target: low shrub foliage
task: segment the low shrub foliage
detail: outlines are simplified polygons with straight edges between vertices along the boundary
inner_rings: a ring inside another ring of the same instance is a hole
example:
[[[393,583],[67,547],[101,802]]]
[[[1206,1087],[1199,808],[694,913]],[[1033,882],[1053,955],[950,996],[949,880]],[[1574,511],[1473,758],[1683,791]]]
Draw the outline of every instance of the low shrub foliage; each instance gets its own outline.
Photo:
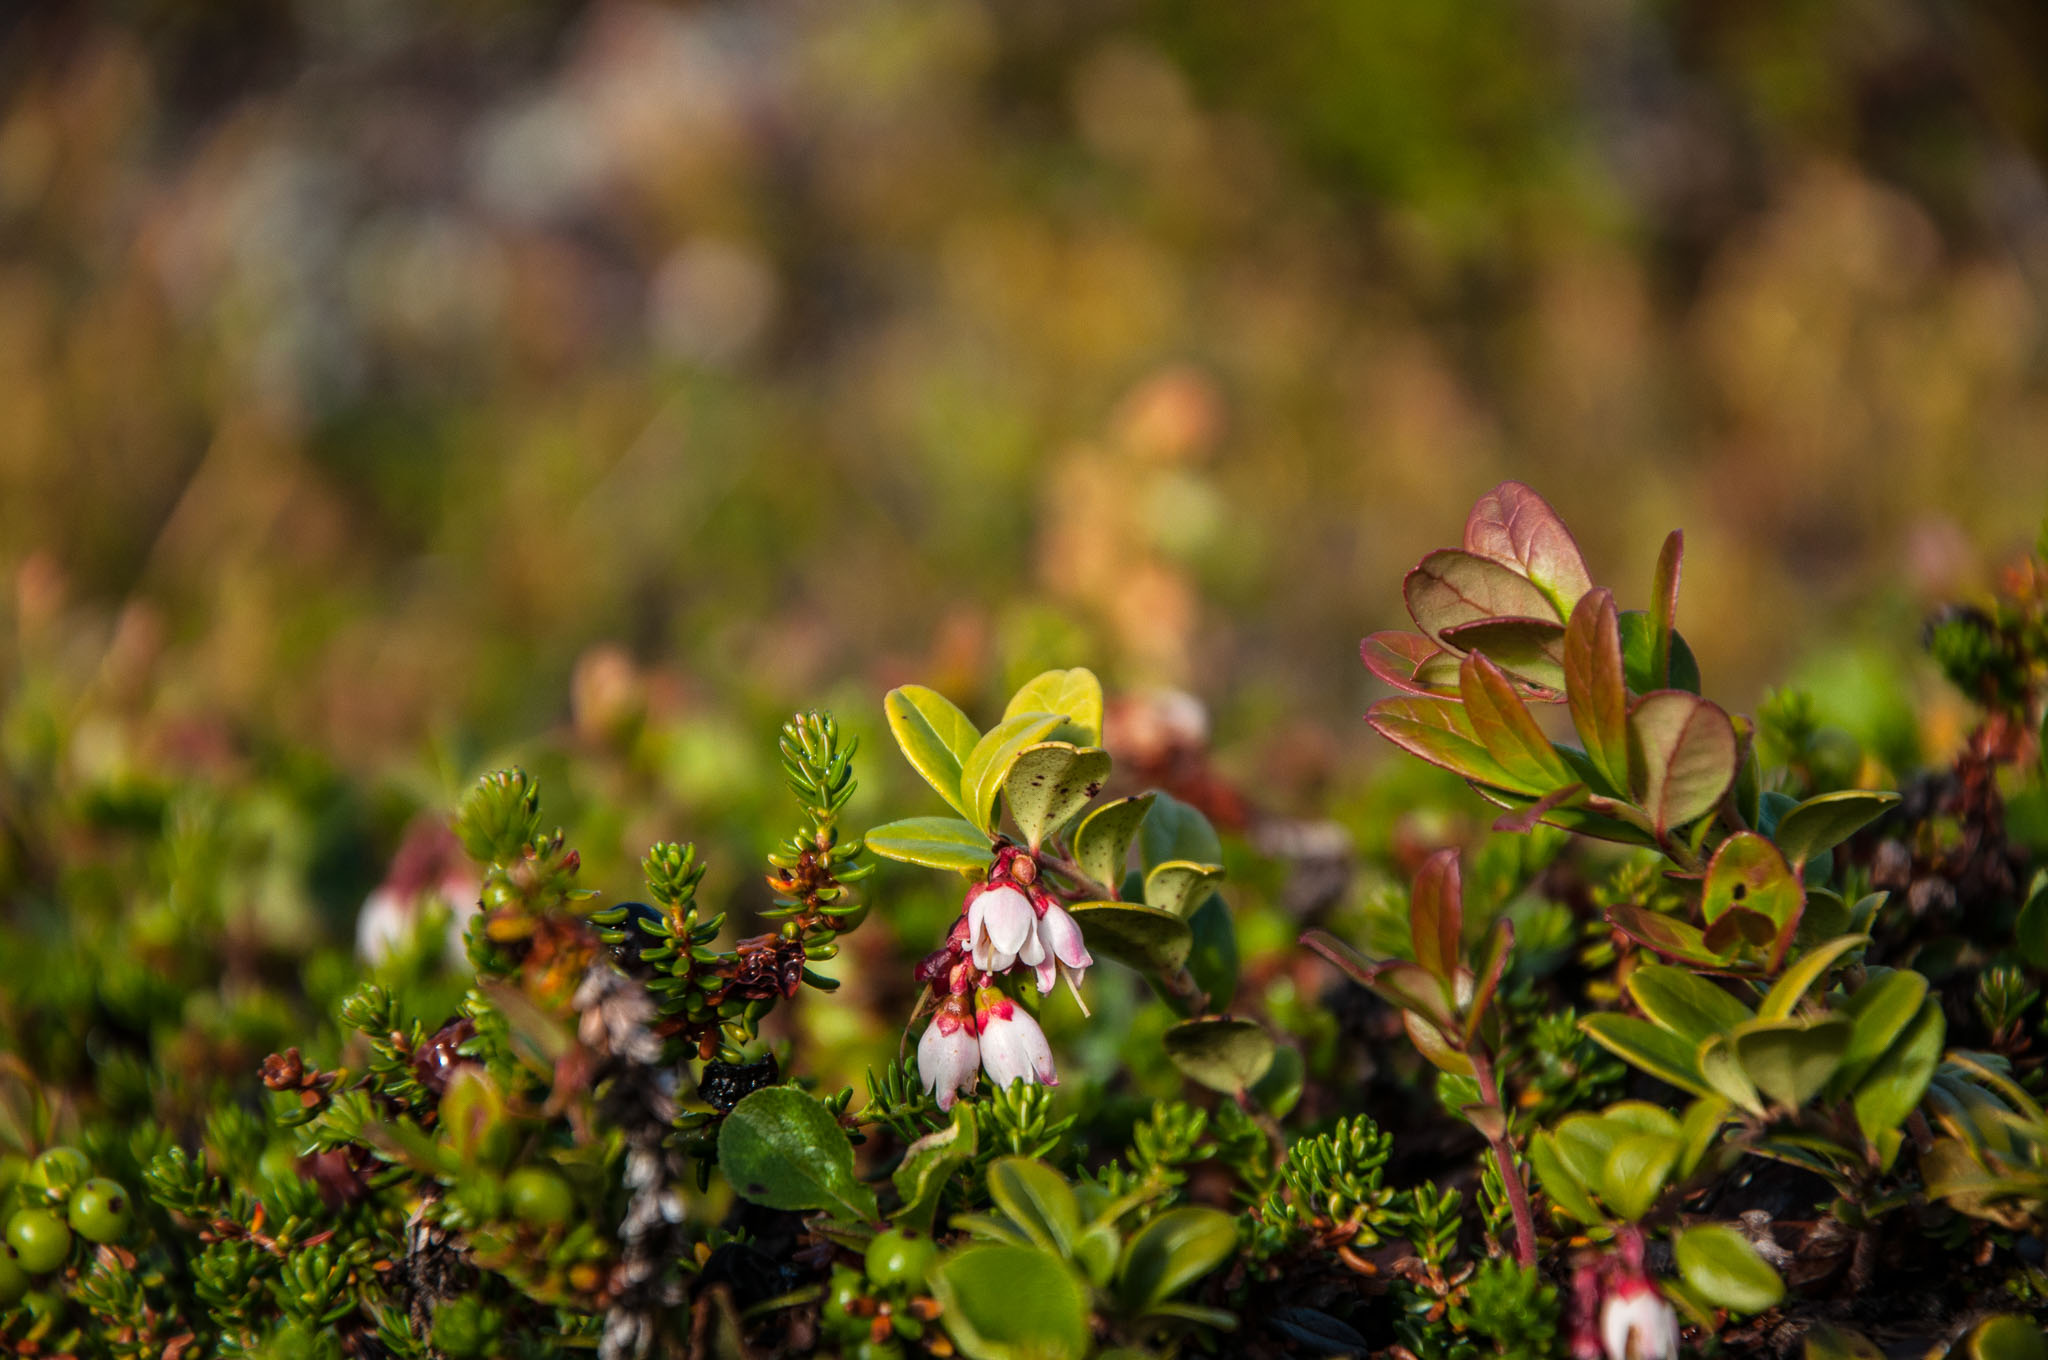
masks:
[[[2048,964],[2041,727],[2048,676],[2048,565],[2038,553],[2007,570],[1995,597],[1938,615],[1925,645],[1977,714],[1945,768],[1900,771],[1816,720],[1812,696],[1775,691],[1752,717],[1712,699],[1679,626],[1683,536],[1670,535],[1639,598],[1596,584],[1574,538],[1534,490],[1510,482],[1475,505],[1458,544],[1426,555],[1400,587],[1415,629],[1366,637],[1363,664],[1388,689],[1365,720],[1404,755],[1359,816],[1404,827],[1344,891],[1294,891],[1307,862],[1239,799],[1213,797],[1213,769],[1143,788],[1110,755],[1102,685],[1082,667],[1038,674],[982,725],[933,688],[907,684],[881,697],[881,722],[924,787],[855,825],[857,740],[829,714],[797,714],[779,732],[783,806],[741,797],[715,841],[766,855],[756,890],[725,865],[714,910],[705,886],[716,856],[670,841],[647,849],[638,885],[595,891],[527,772],[501,769],[412,831],[357,919],[354,954],[289,924],[332,876],[355,792],[288,752],[237,774],[169,780],[80,759],[92,729],[27,682],[11,701],[0,817],[9,894],[0,930],[0,1354],[102,1357],[958,1356],[998,1360],[1188,1355],[1467,1357],[1958,1354],[1989,1360],[2048,1358],[2042,983]],[[809,1060],[823,1033],[873,1017],[901,1043],[852,1085],[823,1080]],[[630,823],[635,783],[617,769],[597,825]]]

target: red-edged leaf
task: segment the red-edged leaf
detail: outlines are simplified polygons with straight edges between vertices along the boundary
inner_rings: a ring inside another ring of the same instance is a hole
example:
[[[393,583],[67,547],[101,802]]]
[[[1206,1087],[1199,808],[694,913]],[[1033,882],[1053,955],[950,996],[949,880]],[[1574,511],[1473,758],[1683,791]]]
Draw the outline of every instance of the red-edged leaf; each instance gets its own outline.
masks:
[[[1460,1076],[1472,1076],[1473,1069],[1470,1057],[1453,1045],[1452,1040],[1440,1029],[1413,1010],[1401,1011],[1404,1026],[1413,1044],[1426,1060],[1443,1071]]]
[[[1761,948],[1774,945],[1779,929],[1766,915],[1736,906],[1724,912],[1704,931],[1704,940],[1709,949],[1725,958],[1743,945]]]
[[[1458,851],[1454,847],[1433,853],[1417,874],[1411,892],[1411,941],[1416,962],[1438,979],[1449,979],[1462,960],[1462,894]]]
[[[1443,643],[1460,651],[1482,653],[1513,676],[1547,693],[1542,696],[1553,703],[1564,689],[1566,674],[1563,666],[1565,627],[1550,619],[1504,617],[1479,620],[1442,629]]]
[[[1502,563],[1525,575],[1550,598],[1560,618],[1567,616],[1592,584],[1582,553],[1570,532],[1549,504],[1529,486],[1513,481],[1501,484],[1478,501],[1467,520],[1463,543],[1467,551]]]
[[[1455,695],[1457,691],[1455,666],[1457,658],[1428,637],[1403,631],[1381,631],[1368,636],[1360,644],[1361,659],[1371,673],[1387,683],[1409,693],[1427,695]]]
[[[1504,813],[1493,824],[1492,829],[1498,833],[1525,834],[1553,813],[1585,798],[1588,791],[1582,783],[1574,783],[1558,789],[1526,805]]]
[[[1628,791],[1627,693],[1617,611],[1611,592],[1603,588],[1588,592],[1575,607],[1564,636],[1563,657],[1569,712],[1591,762],[1611,783],[1610,793],[1623,794]]]
[[[1482,745],[1462,704],[1452,700],[1420,696],[1405,696],[1379,701],[1367,711],[1366,720],[1380,735],[1423,759],[1470,779],[1507,788],[1520,787]]]
[[[1483,655],[1469,654],[1460,667],[1460,690],[1473,733],[1496,763],[1517,782],[1507,786],[1539,795],[1576,781],[1500,668]]]
[[[1741,832],[1727,839],[1714,854],[1705,877],[1702,901],[1702,918],[1711,927],[1725,912],[1738,907],[1760,914],[1770,921],[1774,932],[1797,919],[1804,905],[1804,892],[1783,854],[1771,841],[1753,832]]]
[[[1403,960],[1395,960],[1378,965],[1366,985],[1383,999],[1400,1008],[1414,1011],[1447,1034],[1455,1032],[1456,1018],[1445,984],[1424,970],[1420,965]]]
[[[1496,561],[1456,549],[1442,549],[1428,555],[1404,578],[1403,595],[1411,615],[1425,634],[1438,639],[1442,629],[1477,620],[1504,617],[1562,618],[1547,595],[1526,577]]]
[[[1377,964],[1326,930],[1317,928],[1308,931],[1299,936],[1299,943],[1321,956],[1353,980],[1363,985],[1368,985]]]
[[[1737,769],[1737,745],[1734,729],[1726,713],[1715,704],[1681,690],[1659,690],[1639,698],[1628,719],[1630,786],[1640,806],[1647,812],[1660,835],[1691,822],[1710,811],[1731,785]]]
[[[1514,932],[1511,920],[1502,917],[1490,934],[1486,953],[1477,974],[1477,985],[1466,1014],[1464,1040],[1469,1045],[1476,1036],[1503,975],[1514,944]]]
[[[1673,530],[1663,544],[1654,574],[1651,609],[1654,643],[1652,675],[1658,685],[1670,685],[1670,666],[1683,552],[1683,530]]]
[[[1688,922],[1632,904],[1621,904],[1609,908],[1606,914],[1608,922],[1644,947],[1665,957],[1690,962],[1719,962],[1722,956],[1708,945],[1702,932]]]

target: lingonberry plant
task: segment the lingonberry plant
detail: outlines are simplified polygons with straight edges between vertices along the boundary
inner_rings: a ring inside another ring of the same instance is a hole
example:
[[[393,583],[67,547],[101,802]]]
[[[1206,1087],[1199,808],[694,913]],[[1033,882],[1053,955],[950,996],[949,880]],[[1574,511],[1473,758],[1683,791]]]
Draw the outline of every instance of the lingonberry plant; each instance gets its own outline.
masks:
[[[1750,720],[1704,696],[1704,665],[1678,630],[1682,538],[1668,539],[1639,612],[1596,583],[1572,535],[1533,490],[1507,483],[1477,503],[1458,545],[1427,555],[1402,588],[1417,631],[1367,637],[1365,666],[1395,689],[1367,718],[1406,758],[1357,785],[1351,829],[1372,851],[1338,890],[1299,891],[1306,835],[1205,765],[1122,758],[1115,708],[1088,669],[1048,670],[976,720],[930,687],[890,690],[878,715],[905,759],[865,767],[883,798],[859,798],[851,732],[818,712],[785,723],[777,752],[797,829],[776,842],[745,793],[709,852],[658,842],[623,895],[543,819],[538,780],[514,768],[478,780],[447,820],[416,820],[347,928],[292,915],[344,854],[348,785],[288,760],[229,781],[83,774],[37,683],[8,701],[0,931],[0,1354],[46,1357],[949,1357],[997,1360],[1193,1355],[1642,1360],[1698,1355],[2047,1357],[2048,1103],[2039,1044],[2048,949],[2048,809],[2040,736],[2048,682],[2048,545],[1927,629],[1928,651],[1982,715],[1945,767],[1910,769],[1822,723],[1826,696],[1774,691]],[[595,752],[558,765],[583,835],[616,841],[641,786]],[[716,873],[740,851],[767,856],[758,888]],[[904,815],[859,830],[878,802]]]

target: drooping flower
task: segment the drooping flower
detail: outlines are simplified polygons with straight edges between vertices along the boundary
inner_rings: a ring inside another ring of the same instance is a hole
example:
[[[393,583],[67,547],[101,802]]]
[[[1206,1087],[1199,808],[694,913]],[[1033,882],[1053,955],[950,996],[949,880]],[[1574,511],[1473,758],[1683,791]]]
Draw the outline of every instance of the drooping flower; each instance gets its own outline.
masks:
[[[1006,995],[994,988],[983,988],[976,994],[975,1019],[978,1026],[981,1064],[996,1087],[1005,1088],[1018,1079],[1056,1086],[1058,1078],[1049,1044],[1035,1020]]]
[[[1084,1015],[1089,1013],[1078,986],[1085,971],[1093,962],[1077,922],[1064,908],[1047,900],[1036,924],[1036,933],[1044,956],[1035,968],[1040,995],[1049,994],[1058,976],[1064,976]]]
[[[1675,1310],[1648,1278],[1640,1274],[1623,1274],[1612,1283],[1602,1306],[1600,1325],[1602,1344],[1607,1360],[1676,1360],[1680,1346],[1680,1330]]]
[[[975,1018],[964,996],[948,996],[939,1005],[937,1012],[921,1038],[918,1047],[918,1071],[925,1090],[936,1097],[941,1110],[950,1110],[961,1093],[971,1093],[976,1084],[981,1057]]]
[[[1036,914],[1025,894],[1015,887],[1007,884],[985,888],[973,897],[966,911],[972,961],[977,968],[996,975],[1005,972],[1019,962],[1036,968],[1045,956],[1038,937]]]

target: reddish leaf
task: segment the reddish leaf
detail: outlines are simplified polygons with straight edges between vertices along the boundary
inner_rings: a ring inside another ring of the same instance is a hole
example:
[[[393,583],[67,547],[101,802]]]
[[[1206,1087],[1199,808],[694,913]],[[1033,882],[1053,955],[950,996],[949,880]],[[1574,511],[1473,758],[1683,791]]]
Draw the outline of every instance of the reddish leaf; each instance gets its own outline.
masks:
[[[1404,578],[1403,596],[1412,617],[1425,634],[1438,639],[1442,629],[1477,620],[1504,617],[1562,618],[1547,595],[1526,577],[1495,561],[1456,549],[1444,549],[1429,554]]]
[[[1564,637],[1563,656],[1569,712],[1591,762],[1611,783],[1610,793],[1623,794],[1628,790],[1627,694],[1617,610],[1611,592],[1603,588],[1588,592],[1574,609]]]
[[[1526,805],[1504,813],[1493,823],[1492,829],[1497,832],[1515,834],[1526,834],[1551,814],[1584,797],[1587,791],[1582,783],[1574,783],[1556,790]]]
[[[1776,925],[1766,915],[1736,906],[1724,912],[1704,932],[1704,940],[1708,948],[1725,958],[1743,944],[1760,948],[1773,945],[1779,933]]]
[[[1606,914],[1608,922],[1644,947],[1668,958],[1691,962],[1719,962],[1721,955],[1709,946],[1702,932],[1688,922],[1632,904],[1621,904],[1609,908]]]
[[[1640,698],[1628,718],[1630,787],[1660,836],[1711,811],[1730,786],[1737,769],[1737,745],[1733,726],[1723,709],[1684,690],[1659,690]]]
[[[1299,943],[1321,956],[1353,980],[1364,986],[1369,983],[1376,964],[1349,945],[1324,929],[1312,929],[1299,936]]]
[[[1804,892],[1783,854],[1771,841],[1753,832],[1741,832],[1727,839],[1714,854],[1705,877],[1702,901],[1702,919],[1712,926],[1725,912],[1738,907],[1758,913],[1770,921],[1774,933],[1799,916],[1804,904]]]
[[[1513,481],[1501,484],[1478,501],[1467,520],[1463,541],[1465,550],[1501,563],[1526,576],[1549,597],[1560,618],[1568,615],[1592,584],[1582,553],[1568,529],[1549,504],[1529,486]]]
[[[1410,922],[1412,947],[1416,962],[1438,979],[1449,979],[1462,960],[1462,896],[1458,850],[1454,848],[1438,851],[1427,860],[1417,874],[1411,892]]]
[[[1673,530],[1663,544],[1654,574],[1651,610],[1654,644],[1652,675],[1657,685],[1671,685],[1670,667],[1683,553],[1683,531]]]
[[[1460,651],[1481,653],[1518,679],[1545,692],[1542,697],[1552,702],[1561,696],[1565,683],[1564,654],[1565,627],[1550,619],[1505,617],[1472,621],[1441,630],[1443,643]]]
[[[1466,1015],[1463,1040],[1469,1045],[1476,1036],[1503,975],[1514,944],[1514,932],[1511,920],[1502,917],[1491,933],[1486,954],[1477,975],[1477,985]]]
[[[1455,1031],[1456,1017],[1445,984],[1425,971],[1420,965],[1403,960],[1393,960],[1377,966],[1366,985],[1383,999],[1400,1008],[1414,1011],[1446,1034]]]
[[[1381,631],[1366,637],[1360,644],[1360,658],[1371,673],[1385,682],[1409,693],[1429,695],[1455,695],[1457,691],[1455,669],[1456,657],[1430,638],[1403,631]]]
[[[1574,782],[1572,772],[1555,750],[1503,672],[1484,655],[1468,655],[1460,669],[1460,691],[1474,736],[1499,766],[1516,782],[1505,787],[1539,795]]]
[[[1463,705],[1448,699],[1414,696],[1385,699],[1371,706],[1365,720],[1385,738],[1425,760],[1472,780],[1508,788],[1519,787],[1480,742]]]

